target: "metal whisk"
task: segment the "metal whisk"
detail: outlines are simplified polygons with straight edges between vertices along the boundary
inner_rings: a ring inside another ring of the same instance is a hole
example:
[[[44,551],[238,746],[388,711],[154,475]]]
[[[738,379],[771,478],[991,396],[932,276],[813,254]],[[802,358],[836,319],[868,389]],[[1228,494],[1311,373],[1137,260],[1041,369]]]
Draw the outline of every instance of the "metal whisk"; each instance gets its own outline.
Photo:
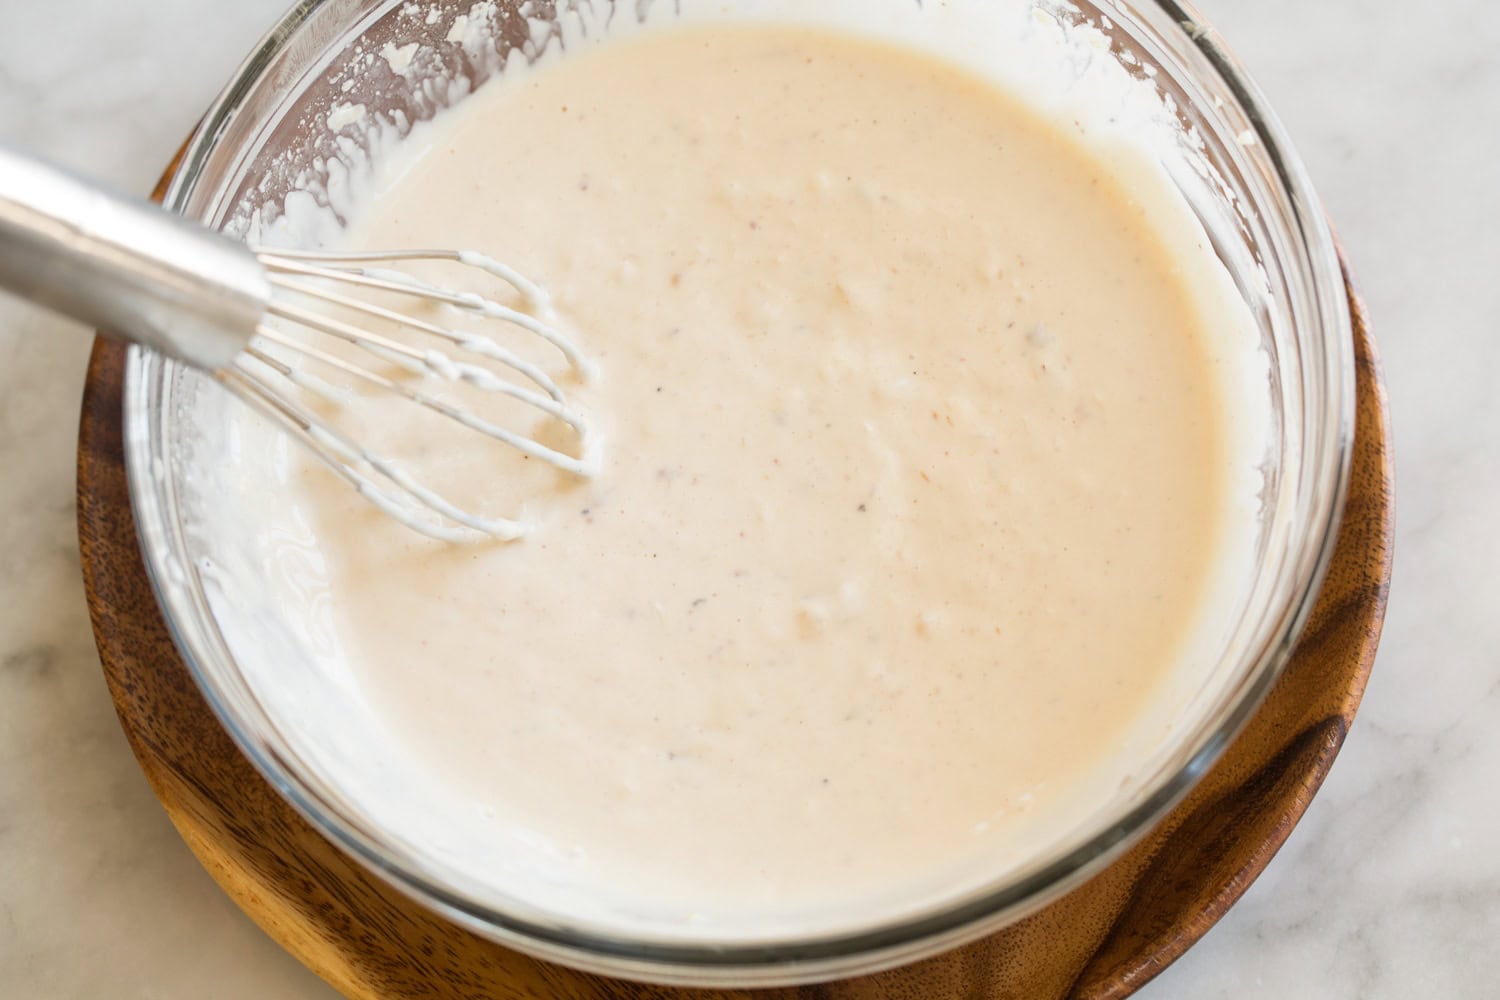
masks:
[[[574,377],[586,378],[590,367],[577,346],[554,325],[546,292],[511,268],[476,251],[406,250],[354,253],[254,249],[139,200],[107,192],[86,180],[0,146],[0,286],[51,309],[192,365],[274,422],[379,509],[421,533],[447,541],[519,537],[526,530],[519,520],[467,512],[419,481],[390,457],[376,453],[342,432],[308,406],[316,396],[335,404],[354,385],[388,393],[574,476],[589,478],[595,470],[587,426],[548,371],[475,327],[490,324],[515,329],[551,344]],[[415,374],[504,396],[573,429],[577,454],[568,454],[429,392],[416,380],[394,378],[356,359],[385,362]],[[519,295],[525,308],[514,308],[474,292],[444,289],[400,267],[435,260],[503,281]],[[459,328],[434,321],[432,306],[468,315],[470,322]],[[400,340],[380,330],[403,332]]]

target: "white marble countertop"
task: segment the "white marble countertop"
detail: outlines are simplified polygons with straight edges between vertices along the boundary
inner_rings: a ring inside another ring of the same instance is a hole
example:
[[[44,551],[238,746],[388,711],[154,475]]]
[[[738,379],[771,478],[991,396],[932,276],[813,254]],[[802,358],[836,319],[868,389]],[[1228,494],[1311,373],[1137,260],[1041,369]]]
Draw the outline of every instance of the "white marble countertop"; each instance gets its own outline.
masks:
[[[1205,941],[1140,994],[1145,1000],[1490,998],[1500,996],[1500,545],[1500,239],[1500,58],[1500,6],[1480,0],[1436,0],[1419,6],[1346,0],[1201,0],[1201,7],[1243,57],[1286,121],[1345,240],[1367,295],[1386,366],[1394,415],[1399,505],[1397,571],[1384,642],[1359,720],[1326,786],[1278,859]],[[0,301],[0,610],[0,997],[181,1000],[330,997],[332,993],[272,944],[216,888],[174,833],[126,749],[99,670],[78,571],[73,494],[74,442],[87,339],[61,323],[9,300]],[[0,137],[144,192],[232,69],[288,0],[156,0],[149,2],[0,0]]]

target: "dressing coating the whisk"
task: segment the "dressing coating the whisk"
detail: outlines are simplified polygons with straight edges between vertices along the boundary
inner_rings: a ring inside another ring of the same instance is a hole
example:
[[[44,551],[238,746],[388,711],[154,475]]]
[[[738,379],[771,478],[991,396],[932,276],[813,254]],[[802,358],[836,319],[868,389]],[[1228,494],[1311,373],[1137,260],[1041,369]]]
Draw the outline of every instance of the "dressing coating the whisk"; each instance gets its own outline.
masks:
[[[355,381],[394,394],[563,471],[588,479],[594,472],[587,427],[581,415],[568,408],[566,394],[546,371],[486,335],[453,329],[358,297],[359,292],[377,291],[422,305],[445,305],[491,322],[511,324],[551,344],[577,377],[588,376],[588,364],[570,338],[542,318],[552,312],[545,291],[507,266],[474,251],[420,250],[353,253],[278,250],[256,252],[274,290],[254,341],[214,376],[230,390],[283,427],[327,466],[382,510],[416,530],[443,539],[462,540],[472,531],[509,540],[524,534],[524,524],[511,518],[485,518],[459,508],[406,473],[394,461],[368,450],[307,408],[278,393],[267,374],[325,395],[311,373],[268,354],[263,345],[272,344]],[[410,371],[513,398],[572,428],[580,444],[580,455],[567,454],[412,386],[319,348],[309,334],[331,338]],[[411,261],[450,261],[501,279],[522,296],[531,312],[514,309],[472,292],[453,292],[386,266]],[[435,344],[425,349],[335,317],[334,310],[373,324],[394,324]],[[391,496],[390,487],[454,524],[446,526],[412,514],[409,505]],[[510,372],[516,379],[500,377],[486,362]],[[291,335],[278,327],[277,321],[299,327]],[[349,287],[353,294],[332,290],[328,285]]]
[[[376,507],[416,531],[440,540],[514,539],[526,533],[522,520],[467,511],[417,479],[394,458],[368,448],[316,410],[314,398],[337,407],[356,386],[409,403],[573,476],[589,479],[597,468],[588,426],[549,371],[489,334],[509,329],[547,343],[574,380],[587,380],[592,370],[579,348],[557,325],[545,290],[510,267],[477,251],[440,249],[340,252],[251,248],[140,200],[106,192],[88,181],[0,146],[0,285],[50,308],[194,366],[281,428]],[[459,384],[504,397],[571,429],[576,455],[558,449],[434,393],[427,382]],[[526,308],[515,308],[477,292],[443,287],[402,268],[442,263],[510,286]],[[432,318],[447,310],[463,317],[463,326],[450,326]],[[385,373],[391,364],[416,377],[411,381]]]

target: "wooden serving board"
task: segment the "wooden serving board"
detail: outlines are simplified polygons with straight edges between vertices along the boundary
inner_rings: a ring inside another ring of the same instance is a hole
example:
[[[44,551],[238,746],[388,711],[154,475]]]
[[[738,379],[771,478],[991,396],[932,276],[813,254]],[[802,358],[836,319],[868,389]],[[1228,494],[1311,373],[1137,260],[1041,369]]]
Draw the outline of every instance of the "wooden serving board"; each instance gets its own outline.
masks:
[[[78,461],[78,515],[83,567],[98,649],[122,726],[141,767],[184,840],[219,884],[268,934],[334,987],[353,1000],[492,998],[499,1000],[911,1000],[1111,1000],[1132,994],[1196,942],[1235,902],[1273,857],[1307,807],[1342,745],[1369,676],[1383,620],[1391,565],[1393,494],[1386,394],[1365,311],[1350,285],[1356,339],[1358,405],[1352,481],[1332,569],[1291,664],[1251,723],[1191,795],[1146,838],[1102,873],[1032,917],[958,951],[882,974],[820,986],[752,992],[684,990],[608,980],[531,959],[455,927],[399,893],[328,843],[283,800],[239,752],[213,716],[174,647],[145,574],[129,503],[122,447],[123,347],[101,339],[95,344],[83,404]]]

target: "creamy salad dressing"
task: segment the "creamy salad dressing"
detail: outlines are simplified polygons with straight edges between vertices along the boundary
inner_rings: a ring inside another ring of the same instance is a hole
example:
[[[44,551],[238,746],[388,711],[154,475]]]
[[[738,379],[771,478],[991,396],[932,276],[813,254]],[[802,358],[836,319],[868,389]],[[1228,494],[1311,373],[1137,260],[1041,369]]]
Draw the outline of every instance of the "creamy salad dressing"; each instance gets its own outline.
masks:
[[[348,235],[357,246],[476,246],[543,280],[599,367],[596,380],[569,389],[604,437],[601,474],[587,483],[395,422],[384,399],[354,413],[366,434],[467,498],[526,505],[534,533],[522,542],[462,548],[427,541],[386,520],[320,469],[297,475],[294,500],[316,553],[319,614],[395,746],[505,841],[508,863],[609,898],[700,920],[900,892],[964,869],[1003,870],[1105,797],[1200,618],[1233,503],[1225,373],[1186,266],[1142,203],[1080,145],[976,76],[915,52],[807,29],[688,29],[616,43],[482,90],[428,131]]]

